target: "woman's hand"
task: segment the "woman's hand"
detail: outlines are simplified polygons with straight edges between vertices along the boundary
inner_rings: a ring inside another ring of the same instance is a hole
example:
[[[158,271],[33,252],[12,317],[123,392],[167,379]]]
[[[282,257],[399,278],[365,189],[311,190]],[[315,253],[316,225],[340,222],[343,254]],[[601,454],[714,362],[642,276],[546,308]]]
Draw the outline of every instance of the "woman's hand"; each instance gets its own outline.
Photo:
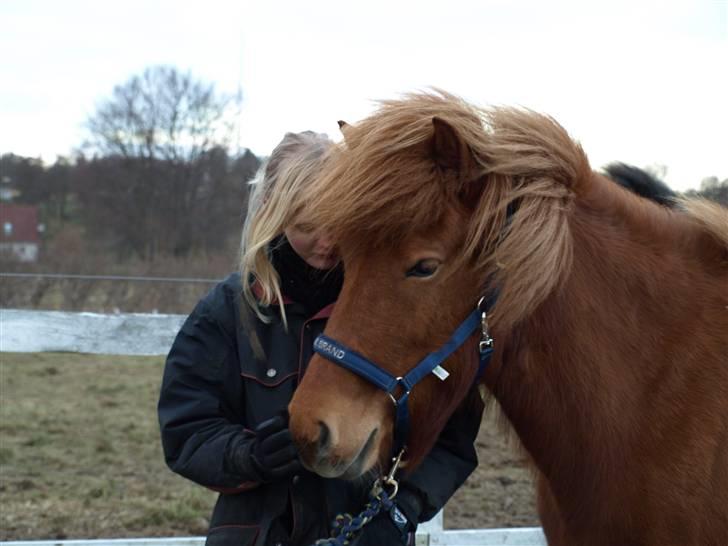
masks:
[[[302,467],[288,425],[288,421],[286,415],[278,415],[259,424],[255,429],[255,437],[250,455],[252,459],[254,466],[265,482],[273,482],[282,481],[292,477],[300,471]]]

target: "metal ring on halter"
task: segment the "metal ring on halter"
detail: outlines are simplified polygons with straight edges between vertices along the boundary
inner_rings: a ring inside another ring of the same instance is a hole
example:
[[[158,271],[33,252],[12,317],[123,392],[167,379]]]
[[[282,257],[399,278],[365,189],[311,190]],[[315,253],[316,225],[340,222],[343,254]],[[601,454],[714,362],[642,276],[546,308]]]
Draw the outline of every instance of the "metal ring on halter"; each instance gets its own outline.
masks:
[[[400,400],[408,395],[411,392],[403,387],[404,391],[403,395],[398,399],[390,392],[385,393],[389,396],[393,403],[396,408],[399,404],[399,400]],[[399,376],[395,378],[397,382],[398,385],[402,385],[403,377]]]

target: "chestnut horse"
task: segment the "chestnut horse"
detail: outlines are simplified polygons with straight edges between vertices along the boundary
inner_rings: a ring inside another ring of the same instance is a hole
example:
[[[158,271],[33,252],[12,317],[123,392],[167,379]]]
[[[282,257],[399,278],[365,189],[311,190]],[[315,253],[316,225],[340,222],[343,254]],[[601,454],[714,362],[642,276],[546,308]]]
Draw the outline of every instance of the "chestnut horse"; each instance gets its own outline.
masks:
[[[497,300],[489,315],[496,352],[482,379],[533,461],[536,473],[539,513],[550,545],[728,545],[728,211],[701,200],[683,200],[673,209],[636,196],[591,169],[584,152],[553,119],[526,110],[506,108],[481,109],[440,91],[384,102],[377,113],[353,126],[343,126],[344,142],[333,154],[311,197],[312,223],[336,235],[346,271],[342,292],[324,333],[370,359],[393,376],[402,376],[427,354],[438,349],[487,292],[497,290]],[[290,404],[291,429],[306,467],[324,476],[354,478],[386,462],[392,446],[393,411],[390,398],[366,380],[316,354]],[[478,335],[474,335],[442,365],[451,375],[444,381],[430,374],[412,390],[409,400],[411,427],[407,440],[409,468],[418,464],[476,379]]]

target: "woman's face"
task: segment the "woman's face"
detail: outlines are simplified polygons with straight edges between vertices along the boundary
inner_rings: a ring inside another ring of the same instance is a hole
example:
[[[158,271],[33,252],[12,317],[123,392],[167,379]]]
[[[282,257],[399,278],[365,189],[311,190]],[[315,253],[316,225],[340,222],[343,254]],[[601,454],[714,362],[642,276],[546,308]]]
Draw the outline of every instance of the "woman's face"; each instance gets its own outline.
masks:
[[[327,234],[321,233],[316,230],[311,226],[304,224],[295,224],[283,230],[291,246],[298,255],[309,265],[317,269],[326,270],[333,268],[339,261],[339,257],[332,240]]]

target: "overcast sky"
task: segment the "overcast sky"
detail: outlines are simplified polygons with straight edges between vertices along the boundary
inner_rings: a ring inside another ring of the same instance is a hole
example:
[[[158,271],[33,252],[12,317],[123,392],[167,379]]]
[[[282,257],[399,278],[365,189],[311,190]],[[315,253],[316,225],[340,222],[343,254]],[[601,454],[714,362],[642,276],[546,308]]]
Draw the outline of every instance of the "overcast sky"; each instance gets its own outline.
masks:
[[[697,186],[705,176],[728,178],[728,0],[590,1],[445,0],[429,1],[368,0],[361,2],[303,0],[275,1],[162,1],[0,0],[0,153],[12,152],[53,161],[57,155],[68,155],[84,140],[83,124],[100,100],[110,96],[114,86],[154,64],[170,64],[214,84],[223,92],[243,91],[239,144],[265,156],[286,131],[313,129],[338,138],[336,120],[356,121],[372,111],[376,99],[394,97],[403,92],[437,86],[481,105],[496,104],[523,105],[552,115],[583,145],[595,168],[615,159],[642,166],[665,165],[668,183],[677,190]]]

